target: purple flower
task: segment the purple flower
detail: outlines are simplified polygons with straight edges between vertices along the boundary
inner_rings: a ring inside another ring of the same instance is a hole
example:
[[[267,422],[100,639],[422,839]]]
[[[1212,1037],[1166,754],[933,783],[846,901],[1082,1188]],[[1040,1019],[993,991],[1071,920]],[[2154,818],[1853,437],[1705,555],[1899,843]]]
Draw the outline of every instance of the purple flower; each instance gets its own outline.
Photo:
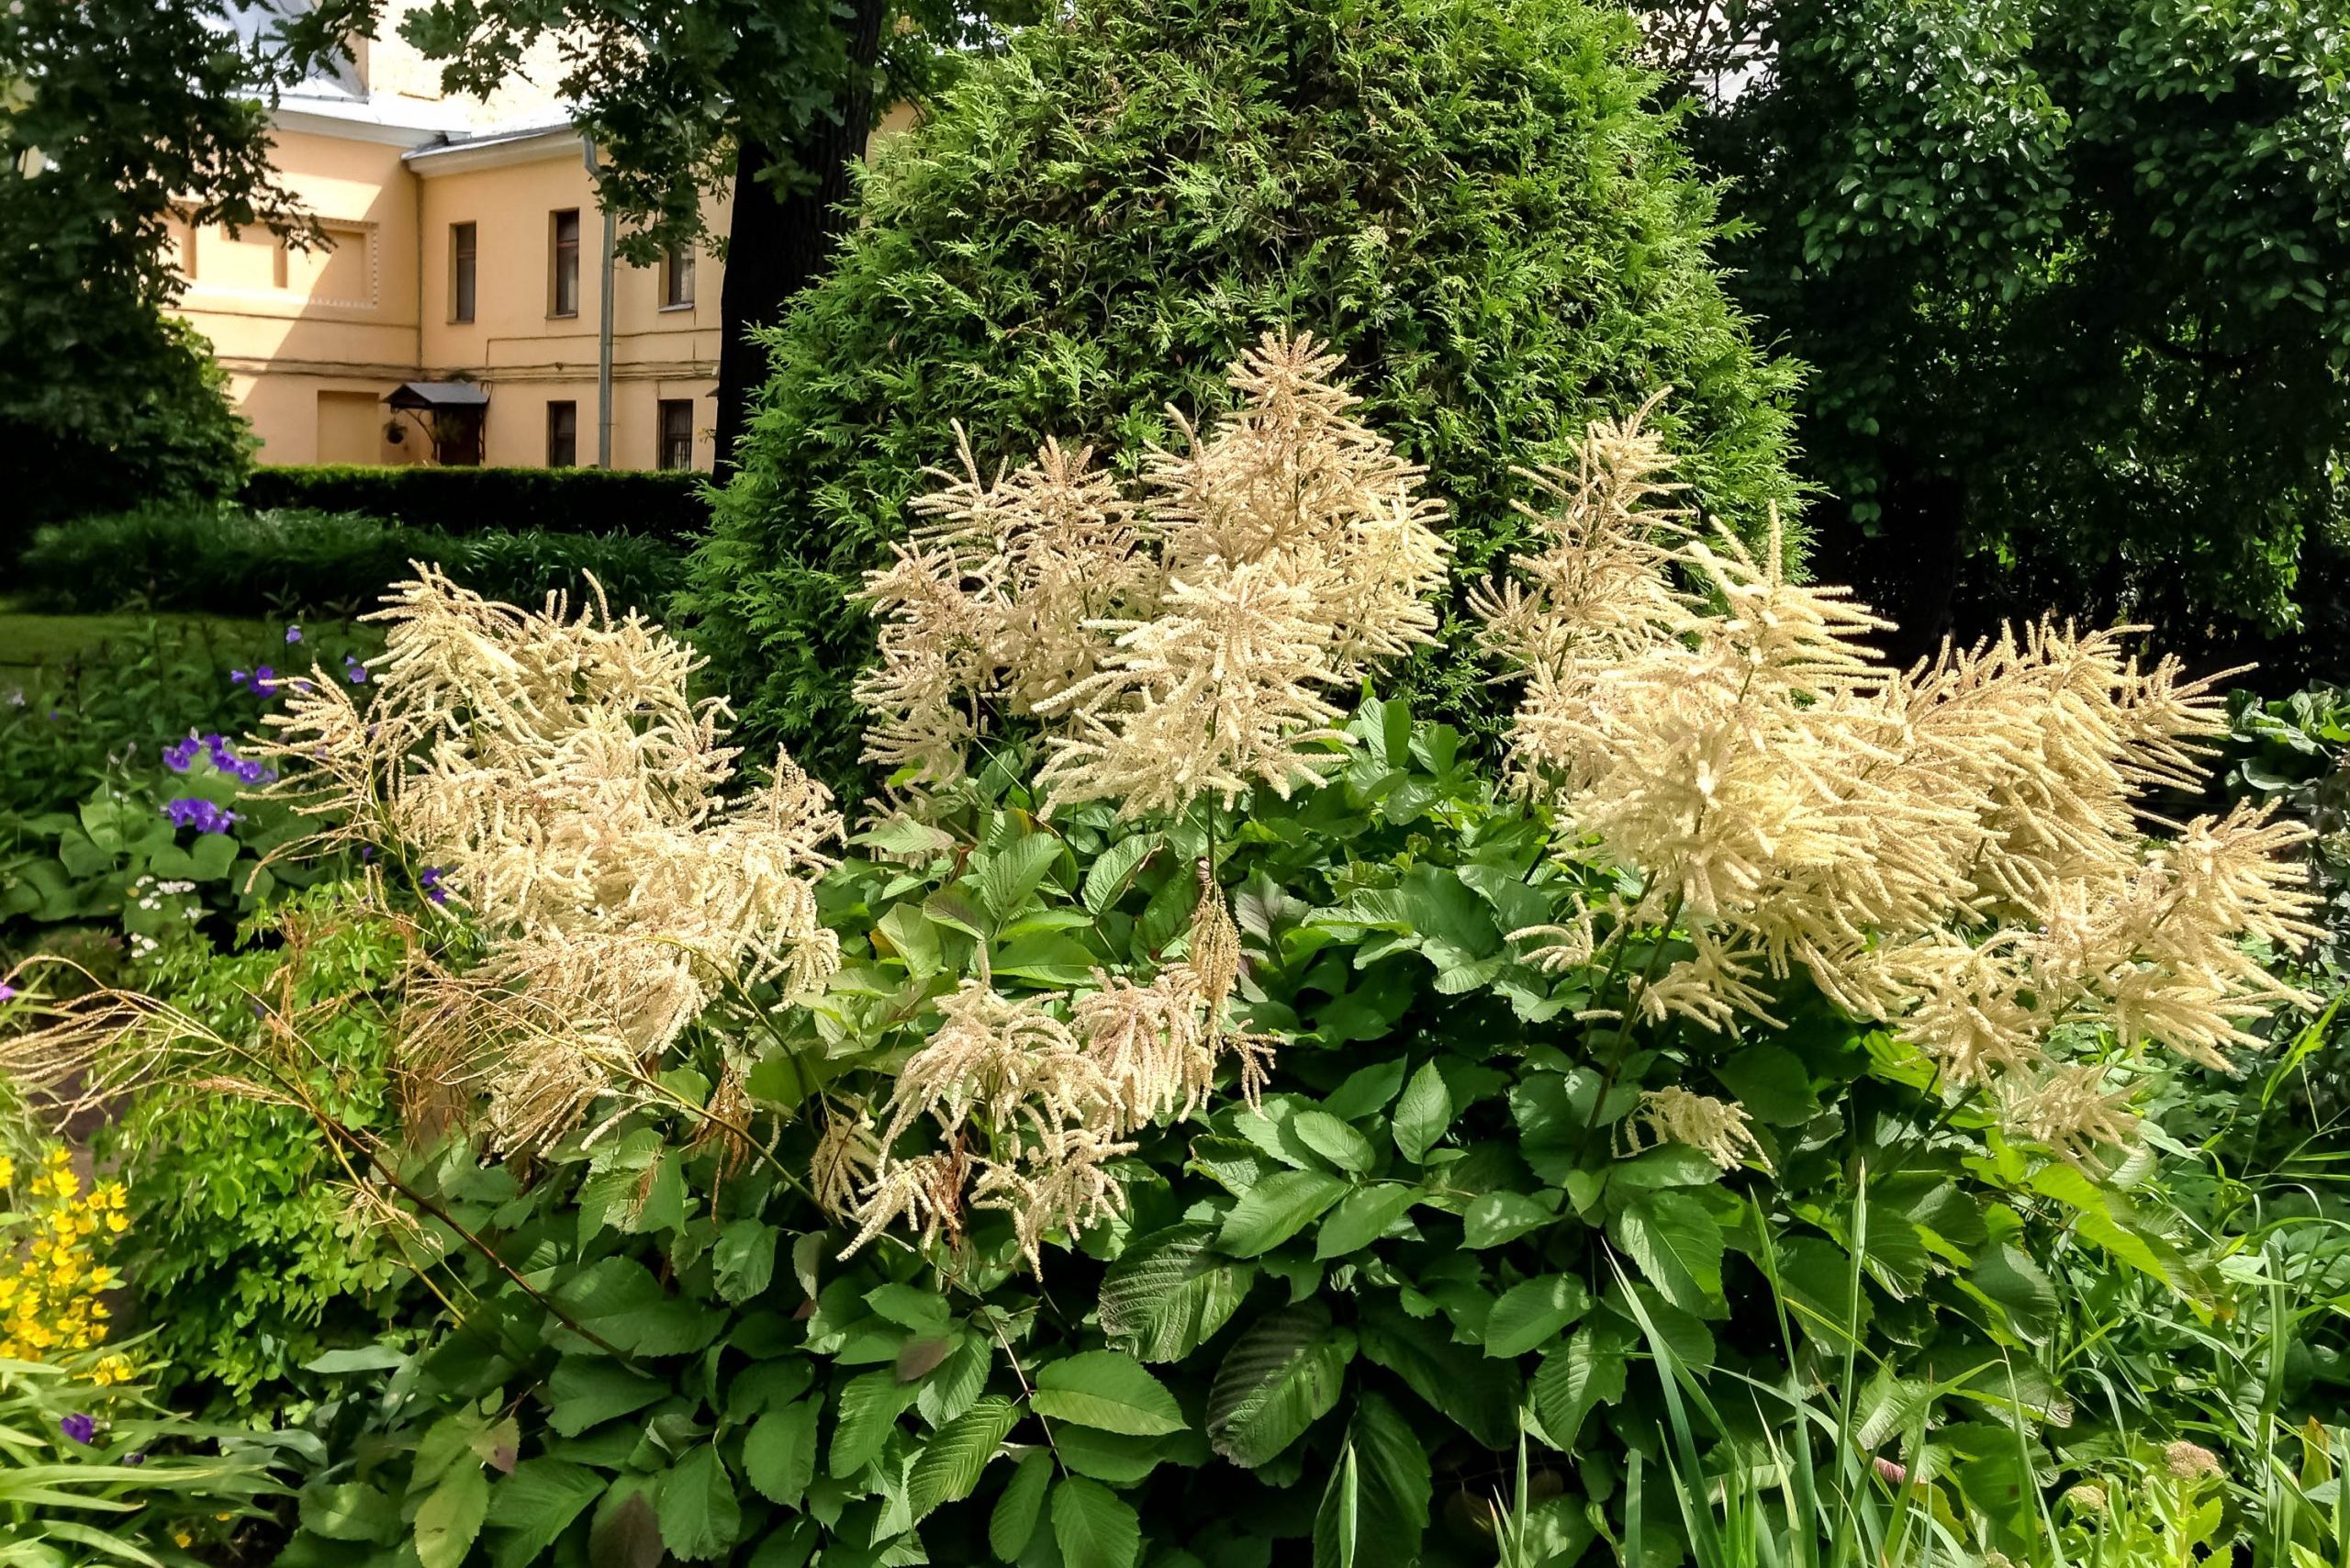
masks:
[[[352,655],[346,654],[344,657],[346,679],[352,685],[366,684],[369,678],[369,672],[365,666]]]
[[[119,1462],[126,1467],[134,1467],[141,1465],[145,1462],[147,1456],[144,1451],[134,1451],[122,1456]]]
[[[62,1431],[68,1438],[80,1444],[88,1445],[94,1441],[96,1427],[95,1419],[88,1414],[76,1412],[62,1417],[60,1422]]]
[[[0,1003],[15,999],[18,993],[16,988],[4,982],[0,982]]]
[[[162,754],[162,759],[169,769],[177,774],[185,774],[193,765],[196,758],[211,740],[218,740],[217,736],[200,740],[192,732],[187,737],[165,748]]]
[[[285,634],[285,642],[289,644],[300,644],[303,640],[303,633],[299,624],[291,624],[286,627]]]
[[[240,669],[231,671],[231,684],[249,690],[254,695],[263,700],[273,698],[276,693],[279,684],[272,666],[261,665],[250,672]]]
[[[447,890],[441,885],[444,873],[443,868],[436,867],[427,867],[419,874],[419,886],[428,899],[436,904],[445,904],[449,895]]]
[[[171,801],[163,807],[163,813],[175,827],[192,827],[200,833],[224,833],[238,818],[237,814],[202,798],[185,797]]]

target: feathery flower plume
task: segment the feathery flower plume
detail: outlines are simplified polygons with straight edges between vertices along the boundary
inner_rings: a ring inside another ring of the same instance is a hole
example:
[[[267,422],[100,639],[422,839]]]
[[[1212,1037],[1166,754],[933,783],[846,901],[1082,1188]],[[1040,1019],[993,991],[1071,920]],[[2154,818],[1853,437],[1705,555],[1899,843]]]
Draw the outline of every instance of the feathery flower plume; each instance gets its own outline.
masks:
[[[1285,794],[1324,782],[1343,754],[1331,692],[1433,638],[1436,614],[1427,599],[1446,581],[1441,504],[1418,493],[1423,474],[1351,414],[1358,399],[1331,379],[1340,362],[1304,338],[1269,334],[1229,372],[1241,406],[1203,437],[1178,414],[1190,450],[1149,454],[1147,498],[1129,503],[1084,449],[1072,455],[1050,442],[1029,466],[985,479],[963,439],[961,476],[934,470],[945,487],[916,505],[929,519],[857,595],[879,621],[879,658],[856,689],[873,715],[865,756],[924,785],[953,783],[993,714],[1042,721],[1052,753],[1040,777],[1054,804],[1115,798],[1126,814],[1179,811],[1204,794],[1230,801],[1259,783]]]
[[[2149,790],[2199,789],[2209,742],[2225,724],[2215,680],[2188,680],[2173,659],[2144,666],[2124,650],[2125,629],[2033,626],[1900,672],[1883,666],[1867,639],[1886,625],[1838,590],[1789,580],[1777,541],[1752,551],[1726,530],[1696,531],[1660,503],[1671,458],[1642,423],[1653,402],[1625,424],[1594,424],[1575,469],[1542,475],[1551,546],[1472,598],[1485,621],[1484,645],[1525,688],[1510,734],[1512,779],[1643,887],[1636,915],[1673,928],[1697,953],[1632,991],[1645,1017],[1677,1015],[1720,1033],[1769,1015],[1762,981],[1803,968],[1829,999],[1886,1024],[1955,1087],[1994,1089],[2012,1125],[2068,1159],[2131,1137],[2133,1125],[2098,1065],[2067,1065],[2056,1040],[2108,1032],[2125,1058],[2153,1046],[2214,1067],[2257,1040],[2247,1026],[2275,1006],[2309,1001],[2268,974],[2255,948],[2299,949],[2313,899],[2287,854],[2305,832],[2249,806],[2179,826],[2147,814]],[[1536,956],[1554,966],[1587,960],[1593,934],[1563,929]]]

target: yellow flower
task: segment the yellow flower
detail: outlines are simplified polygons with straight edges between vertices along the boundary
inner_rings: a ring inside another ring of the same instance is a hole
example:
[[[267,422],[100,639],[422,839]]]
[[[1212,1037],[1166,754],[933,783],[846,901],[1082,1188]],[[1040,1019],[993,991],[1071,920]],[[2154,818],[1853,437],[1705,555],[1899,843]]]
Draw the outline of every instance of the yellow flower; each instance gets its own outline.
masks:
[[[173,1530],[173,1539],[176,1546],[184,1550],[191,1546],[193,1538],[189,1533],[184,1530]]]
[[[128,1230],[128,1219],[121,1212],[112,1212],[107,1215],[106,1223],[108,1233],[118,1235]]]
[[[0,1156],[0,1187],[13,1186],[15,1179],[15,1168],[13,1159],[6,1156]]]

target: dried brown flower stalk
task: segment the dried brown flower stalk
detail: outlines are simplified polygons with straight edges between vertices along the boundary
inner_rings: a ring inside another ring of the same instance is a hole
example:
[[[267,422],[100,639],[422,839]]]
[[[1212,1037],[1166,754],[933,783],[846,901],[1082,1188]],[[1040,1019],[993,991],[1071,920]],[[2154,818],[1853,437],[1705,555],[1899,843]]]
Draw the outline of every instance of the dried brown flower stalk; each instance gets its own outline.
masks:
[[[881,621],[879,659],[856,689],[874,715],[866,756],[929,783],[952,782],[992,710],[1046,721],[1053,752],[1040,778],[1055,802],[1116,798],[1128,814],[1180,810],[1204,794],[1231,801],[1259,783],[1283,793],[1322,781],[1341,755],[1329,693],[1433,637],[1436,616],[1427,598],[1446,581],[1440,505],[1418,493],[1422,473],[1350,413],[1358,400],[1331,379],[1340,362],[1306,339],[1269,335],[1229,373],[1242,407],[1203,439],[1187,422],[1188,452],[1150,454],[1148,499],[1130,504],[1084,449],[1072,456],[1049,442],[1030,466],[985,481],[965,442],[962,474],[917,505],[930,518],[859,596]]]
[[[2122,1058],[2156,1045],[2210,1066],[2258,1041],[2246,1026],[2277,1004],[2308,1001],[2272,978],[2247,944],[2298,949],[2312,901],[2287,852],[2304,834],[2250,807],[2178,826],[2145,815],[2147,790],[2200,787],[2205,741],[2224,727],[2213,680],[2188,681],[2172,659],[2144,668],[2123,649],[2126,628],[2090,633],[2044,624],[1899,672],[1883,666],[1865,640],[1886,625],[1836,590],[1788,580],[1774,535],[1758,557],[1724,529],[1698,534],[1657,503],[1669,457],[1636,418],[1592,427],[1578,470],[1547,474],[1552,547],[1474,599],[1486,619],[1485,644],[1526,687],[1511,735],[1513,778],[1647,887],[1631,920],[1684,925],[1697,954],[1634,991],[1641,1011],[1725,1031],[1740,1014],[1769,1022],[1756,979],[1801,968],[1840,1005],[1887,1023],[1956,1086],[1991,1088],[2018,1130],[2070,1158],[2128,1137],[2132,1124],[2100,1066],[2063,1060],[2058,1030],[2101,1028]],[[1544,930],[1545,956],[1589,955],[1590,934]]]

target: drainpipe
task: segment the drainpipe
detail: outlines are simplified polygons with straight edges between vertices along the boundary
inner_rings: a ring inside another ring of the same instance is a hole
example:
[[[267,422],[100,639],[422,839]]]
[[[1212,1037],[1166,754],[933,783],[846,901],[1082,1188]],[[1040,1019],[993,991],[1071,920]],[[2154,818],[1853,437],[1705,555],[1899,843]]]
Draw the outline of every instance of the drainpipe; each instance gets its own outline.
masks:
[[[601,199],[597,148],[592,139],[583,135],[584,159],[591,179],[597,181],[599,205],[603,208],[600,264],[597,466],[609,471],[611,467],[612,401],[612,370],[614,330],[614,299],[616,219],[612,208]]]

